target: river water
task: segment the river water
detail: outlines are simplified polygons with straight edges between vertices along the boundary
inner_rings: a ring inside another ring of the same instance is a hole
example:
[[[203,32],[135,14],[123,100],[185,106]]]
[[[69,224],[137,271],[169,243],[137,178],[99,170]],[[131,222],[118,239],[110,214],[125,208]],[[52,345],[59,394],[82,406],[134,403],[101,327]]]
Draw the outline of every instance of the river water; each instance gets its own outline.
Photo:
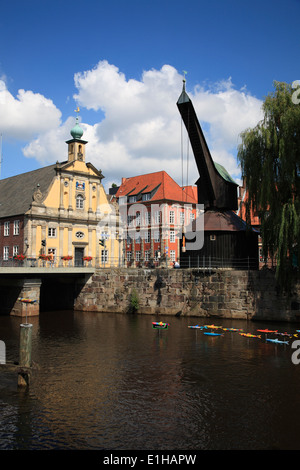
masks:
[[[153,450],[286,449],[300,449],[300,366],[292,362],[292,343],[296,338],[290,339],[290,345],[269,343],[263,339],[243,337],[237,332],[223,331],[223,336],[215,337],[205,336],[201,330],[189,329],[189,325],[213,323],[204,319],[168,317],[156,318],[148,315],[104,314],[63,311],[42,313],[33,319],[32,358],[40,367],[34,373],[29,390],[18,389],[16,374],[0,373],[0,449],[31,450],[107,450]],[[0,321],[0,339],[6,343],[6,361],[18,361],[20,318],[1,316]],[[260,323],[214,319],[214,323],[228,328],[232,327],[256,334],[258,329],[268,328],[295,333],[297,325]],[[170,325],[167,330],[152,330],[152,321],[168,321]]]

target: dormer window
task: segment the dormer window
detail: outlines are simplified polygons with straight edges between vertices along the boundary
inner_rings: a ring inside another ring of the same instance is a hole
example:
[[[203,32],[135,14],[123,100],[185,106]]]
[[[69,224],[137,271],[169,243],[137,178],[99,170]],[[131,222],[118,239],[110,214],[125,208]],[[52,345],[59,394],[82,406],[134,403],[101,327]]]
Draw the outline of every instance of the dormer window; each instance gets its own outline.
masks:
[[[142,195],[142,201],[147,201],[151,199],[151,195],[150,193],[146,193]]]
[[[120,197],[119,198],[119,205],[123,205],[127,203],[127,198],[126,196],[122,196]]]

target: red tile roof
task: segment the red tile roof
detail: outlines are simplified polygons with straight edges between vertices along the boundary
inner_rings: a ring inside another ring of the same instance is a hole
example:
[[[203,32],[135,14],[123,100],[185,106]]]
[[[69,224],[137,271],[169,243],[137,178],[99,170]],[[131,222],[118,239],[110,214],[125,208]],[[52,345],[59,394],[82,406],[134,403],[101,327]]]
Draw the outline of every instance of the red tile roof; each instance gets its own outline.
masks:
[[[165,171],[158,171],[160,172],[151,173],[132,177],[124,179],[116,194],[117,198],[124,196],[131,196],[149,193],[153,191],[154,193],[150,201],[167,200],[176,201],[186,203],[197,203],[197,187],[189,186],[185,189],[181,188]]]

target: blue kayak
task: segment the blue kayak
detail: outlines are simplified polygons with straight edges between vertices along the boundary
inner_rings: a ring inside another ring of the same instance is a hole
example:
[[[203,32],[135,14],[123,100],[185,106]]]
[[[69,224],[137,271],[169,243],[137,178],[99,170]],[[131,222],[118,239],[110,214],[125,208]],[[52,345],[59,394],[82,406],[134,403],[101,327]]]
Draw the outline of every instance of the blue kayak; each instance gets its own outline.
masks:
[[[216,336],[221,336],[221,334],[220,333],[208,332],[204,332],[205,335]]]
[[[281,341],[277,339],[268,339],[267,337],[266,341],[267,341],[275,343],[285,344],[289,344],[289,342],[287,341]]]

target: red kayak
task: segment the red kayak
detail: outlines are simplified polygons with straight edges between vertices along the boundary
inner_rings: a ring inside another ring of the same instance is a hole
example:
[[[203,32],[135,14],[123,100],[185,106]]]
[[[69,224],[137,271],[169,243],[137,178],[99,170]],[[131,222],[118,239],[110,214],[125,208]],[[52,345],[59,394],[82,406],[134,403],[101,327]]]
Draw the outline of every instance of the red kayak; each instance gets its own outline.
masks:
[[[276,333],[279,331],[277,330],[270,330],[267,329],[263,330],[258,330],[256,331],[267,333]]]

